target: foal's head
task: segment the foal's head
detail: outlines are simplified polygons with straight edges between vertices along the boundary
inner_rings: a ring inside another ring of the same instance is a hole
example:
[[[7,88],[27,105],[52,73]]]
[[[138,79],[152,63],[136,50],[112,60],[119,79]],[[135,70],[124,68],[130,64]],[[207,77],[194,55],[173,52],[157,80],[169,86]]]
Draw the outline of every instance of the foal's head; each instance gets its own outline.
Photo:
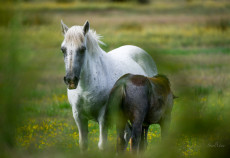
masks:
[[[61,45],[61,49],[64,55],[64,60],[65,64],[66,74],[64,78],[64,81],[67,85],[69,89],[74,89],[77,87],[80,75],[82,65],[85,57],[86,48],[86,42],[85,37],[89,30],[89,24],[88,20],[83,26],[74,26],[70,28],[68,28],[61,20],[62,31],[64,36],[64,40]]]

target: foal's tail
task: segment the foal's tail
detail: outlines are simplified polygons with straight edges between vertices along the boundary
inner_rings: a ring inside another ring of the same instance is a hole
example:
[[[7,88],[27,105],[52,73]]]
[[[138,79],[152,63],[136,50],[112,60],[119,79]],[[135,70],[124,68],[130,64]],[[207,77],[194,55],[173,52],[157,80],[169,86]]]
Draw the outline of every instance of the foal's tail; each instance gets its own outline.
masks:
[[[121,111],[121,107],[123,100],[123,99],[125,95],[125,87],[124,85],[120,85],[116,86],[116,84],[111,91],[109,98],[106,104],[105,117],[105,124],[107,127],[111,127],[112,125],[118,121],[119,113]]]

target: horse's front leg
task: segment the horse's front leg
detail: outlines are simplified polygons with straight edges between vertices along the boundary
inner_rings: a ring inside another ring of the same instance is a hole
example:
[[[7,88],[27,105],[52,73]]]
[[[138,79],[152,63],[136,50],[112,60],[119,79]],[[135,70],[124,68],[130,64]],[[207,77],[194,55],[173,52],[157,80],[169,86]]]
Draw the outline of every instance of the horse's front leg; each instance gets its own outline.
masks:
[[[78,127],[79,135],[79,145],[81,150],[83,151],[87,150],[88,146],[88,120],[86,118],[79,116],[77,110],[73,110],[73,115],[76,123]]]
[[[99,118],[99,132],[100,130],[99,139],[98,147],[100,150],[104,150],[106,146],[107,142],[107,138],[108,128],[106,124],[105,123],[104,116],[105,112],[105,108],[103,108],[101,114]]]

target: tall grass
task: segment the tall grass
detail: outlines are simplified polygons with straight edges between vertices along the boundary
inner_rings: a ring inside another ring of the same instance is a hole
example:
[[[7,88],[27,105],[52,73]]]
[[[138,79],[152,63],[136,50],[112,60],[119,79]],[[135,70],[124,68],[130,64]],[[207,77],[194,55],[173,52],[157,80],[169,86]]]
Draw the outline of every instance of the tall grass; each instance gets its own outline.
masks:
[[[5,152],[6,149],[10,150],[11,148],[15,147],[16,141],[15,143],[16,130],[20,121],[22,116],[21,113],[21,103],[22,97],[25,93],[27,85],[24,85],[26,80],[23,80],[25,76],[23,76],[24,72],[21,72],[23,64],[19,62],[20,50],[19,51],[20,41],[19,37],[20,25],[16,16],[8,21],[8,27],[11,31],[7,34],[3,34],[6,36],[2,36],[0,41],[1,45],[1,63],[0,72],[1,79],[0,90],[1,88],[0,95],[0,103],[1,101],[0,112],[1,117],[0,126],[1,126],[0,133],[0,152],[4,155],[8,155]],[[7,15],[12,13],[4,11]]]

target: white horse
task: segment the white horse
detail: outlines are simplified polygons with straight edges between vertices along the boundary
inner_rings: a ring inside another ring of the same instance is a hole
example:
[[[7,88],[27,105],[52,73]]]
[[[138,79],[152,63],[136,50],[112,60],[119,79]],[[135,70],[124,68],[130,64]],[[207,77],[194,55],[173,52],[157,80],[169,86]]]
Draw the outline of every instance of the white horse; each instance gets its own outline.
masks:
[[[100,131],[99,141],[98,145],[99,149],[104,149],[107,139],[107,128],[104,124],[104,120],[105,104],[108,98],[110,91],[117,79],[127,73],[138,74],[151,77],[157,74],[157,69],[152,57],[139,47],[129,45],[120,47],[107,53],[98,46],[101,42],[99,37],[94,30],[90,30],[88,21],[82,26],[73,26],[69,29],[61,20],[62,31],[64,36],[64,40],[61,45],[61,49],[64,55],[64,58],[66,73],[64,80],[67,86],[68,99],[72,107],[73,116],[78,127],[79,133],[79,144],[81,149],[83,150],[87,149],[88,139],[88,120],[93,120],[98,122]]]

